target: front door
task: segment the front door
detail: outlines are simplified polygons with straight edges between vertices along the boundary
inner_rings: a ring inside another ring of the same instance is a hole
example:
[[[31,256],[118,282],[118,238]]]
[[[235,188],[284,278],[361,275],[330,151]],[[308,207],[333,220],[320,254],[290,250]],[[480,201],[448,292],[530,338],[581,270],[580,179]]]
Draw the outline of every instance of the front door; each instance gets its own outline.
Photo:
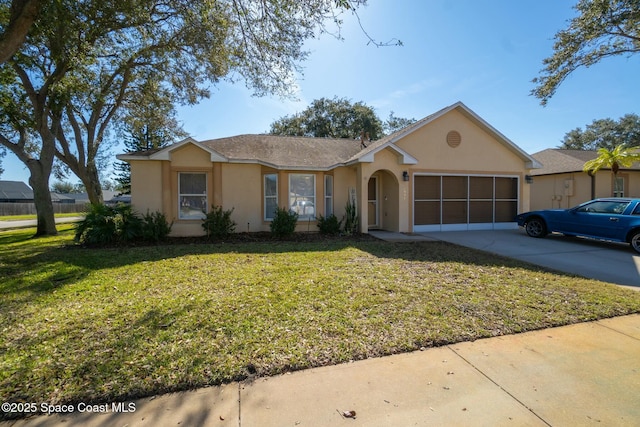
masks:
[[[378,191],[378,177],[374,176],[369,178],[368,187],[368,228],[371,229],[380,228],[379,219],[379,214]]]

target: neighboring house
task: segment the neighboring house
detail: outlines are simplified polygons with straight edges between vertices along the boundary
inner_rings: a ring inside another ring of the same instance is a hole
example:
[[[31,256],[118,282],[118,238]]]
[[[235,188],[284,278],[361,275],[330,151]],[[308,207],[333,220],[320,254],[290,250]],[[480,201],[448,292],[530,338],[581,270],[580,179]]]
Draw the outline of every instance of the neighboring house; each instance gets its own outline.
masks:
[[[611,169],[602,169],[592,176],[583,171],[584,163],[598,157],[598,151],[555,149],[546,149],[531,156],[542,164],[542,168],[532,171],[533,181],[531,188],[531,209],[569,208],[594,198],[618,196],[635,197],[640,197],[640,165],[635,165],[631,168],[621,169],[617,175],[618,183],[615,187]]]
[[[0,181],[0,203],[34,203],[33,191],[26,183],[19,181]],[[89,201],[87,193],[64,193],[51,192],[51,198],[53,203],[77,204],[89,203]],[[127,198],[116,198],[116,191],[103,190],[104,201],[113,201],[113,203],[120,202],[127,203]]]
[[[243,135],[204,141],[189,138],[164,148],[116,156],[131,164],[132,204],[139,212],[160,211],[173,223],[172,235],[203,235],[202,218],[212,205],[234,210],[232,216],[237,224],[236,231],[268,231],[276,206],[294,209],[299,215],[298,230],[317,230],[315,221],[318,215],[343,217],[348,200],[352,198],[356,204],[362,233],[374,229],[407,232],[446,230],[491,229],[515,227],[515,214],[529,209],[529,186],[525,177],[540,164],[463,104],[458,102],[393,134],[373,142],[356,140],[294,137],[267,135]]]
[[[34,200],[32,189],[26,184],[20,181],[0,181],[0,203],[32,203]]]
[[[68,193],[69,196],[74,198],[76,203],[89,203],[89,198],[88,193],[84,192],[85,193]],[[105,203],[110,203],[113,198],[119,193],[111,190],[102,190],[103,195],[103,199]]]

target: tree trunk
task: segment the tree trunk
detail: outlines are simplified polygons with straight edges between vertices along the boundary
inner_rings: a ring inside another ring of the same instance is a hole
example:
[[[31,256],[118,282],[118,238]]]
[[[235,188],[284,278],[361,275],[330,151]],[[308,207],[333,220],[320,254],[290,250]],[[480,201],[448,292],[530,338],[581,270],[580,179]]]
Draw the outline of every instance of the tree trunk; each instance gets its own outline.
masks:
[[[55,220],[53,206],[51,196],[49,189],[49,183],[50,171],[46,171],[40,160],[31,159],[27,163],[30,173],[29,183],[34,192],[34,202],[36,207],[37,217],[37,230],[35,236],[52,235],[57,235],[57,230],[55,224]]]
[[[103,204],[103,195],[101,187],[100,182],[98,171],[94,164],[89,164],[81,171],[84,172],[80,178],[84,185],[88,195],[89,200],[91,204]]]

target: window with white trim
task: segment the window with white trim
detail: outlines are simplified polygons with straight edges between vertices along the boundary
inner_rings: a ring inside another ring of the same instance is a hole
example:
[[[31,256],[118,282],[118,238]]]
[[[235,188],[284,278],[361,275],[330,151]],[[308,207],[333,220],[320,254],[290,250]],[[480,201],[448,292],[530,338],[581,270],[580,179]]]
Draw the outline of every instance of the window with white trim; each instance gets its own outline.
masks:
[[[289,174],[289,204],[290,210],[298,214],[298,219],[306,220],[315,218],[315,174]]]
[[[273,220],[276,211],[278,206],[278,194],[277,190],[278,186],[278,178],[277,174],[264,174],[264,220]]]
[[[323,216],[328,217],[333,214],[333,175],[325,175],[324,184],[325,184],[324,189],[324,210],[325,212]]]
[[[615,197],[624,197],[625,193],[625,181],[624,177],[623,177],[618,176],[614,178],[614,182],[613,195]]]
[[[207,173],[178,173],[179,219],[190,220],[201,219],[205,218],[208,206],[207,193]]]

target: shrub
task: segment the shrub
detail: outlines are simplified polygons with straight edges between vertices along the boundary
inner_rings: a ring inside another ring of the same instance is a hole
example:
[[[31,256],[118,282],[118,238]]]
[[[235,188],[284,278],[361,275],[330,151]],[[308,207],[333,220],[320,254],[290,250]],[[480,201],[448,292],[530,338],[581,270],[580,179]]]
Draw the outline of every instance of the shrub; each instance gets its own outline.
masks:
[[[203,221],[202,226],[205,230],[209,238],[219,238],[228,236],[235,231],[236,223],[231,218],[231,213],[233,212],[234,208],[230,210],[225,210],[220,206],[212,206],[212,210],[206,214],[206,218]]]
[[[345,207],[345,222],[344,231],[346,235],[358,234],[359,230],[359,223],[357,214],[356,205],[350,198]]]
[[[120,204],[112,207],[102,204],[91,204],[84,219],[77,224],[75,230],[75,240],[84,244],[97,245],[128,242],[138,240],[147,240],[158,241],[166,237],[171,229],[171,225],[167,223],[165,216],[161,212],[147,213],[143,218],[135,213],[130,205]]]
[[[296,226],[298,218],[298,214],[292,211],[283,208],[277,207],[274,217],[270,225],[272,235],[279,238],[288,236],[292,235],[295,231]]]
[[[141,236],[141,227],[142,221],[133,211],[131,206],[122,204],[113,207],[102,204],[91,204],[84,219],[77,224],[75,236],[76,241],[87,244],[106,244],[132,240]]]
[[[114,221],[113,211],[108,206],[100,204],[95,205],[91,203],[84,219],[76,224],[75,231],[75,240],[83,243],[92,244],[109,243],[115,239],[116,233],[116,225]]]
[[[169,224],[164,214],[158,211],[151,213],[147,212],[142,219],[142,236],[143,240],[158,242],[165,239],[169,234],[173,224]]]
[[[130,204],[119,204],[111,209],[115,212],[114,217],[114,221],[116,224],[116,241],[121,242],[127,242],[137,240],[143,238],[143,220],[133,210]]]
[[[330,234],[339,234],[342,223],[342,220],[338,220],[338,218],[333,214],[328,215],[330,216],[324,217],[321,214],[318,218],[318,222],[317,225],[321,234],[329,235]]]

